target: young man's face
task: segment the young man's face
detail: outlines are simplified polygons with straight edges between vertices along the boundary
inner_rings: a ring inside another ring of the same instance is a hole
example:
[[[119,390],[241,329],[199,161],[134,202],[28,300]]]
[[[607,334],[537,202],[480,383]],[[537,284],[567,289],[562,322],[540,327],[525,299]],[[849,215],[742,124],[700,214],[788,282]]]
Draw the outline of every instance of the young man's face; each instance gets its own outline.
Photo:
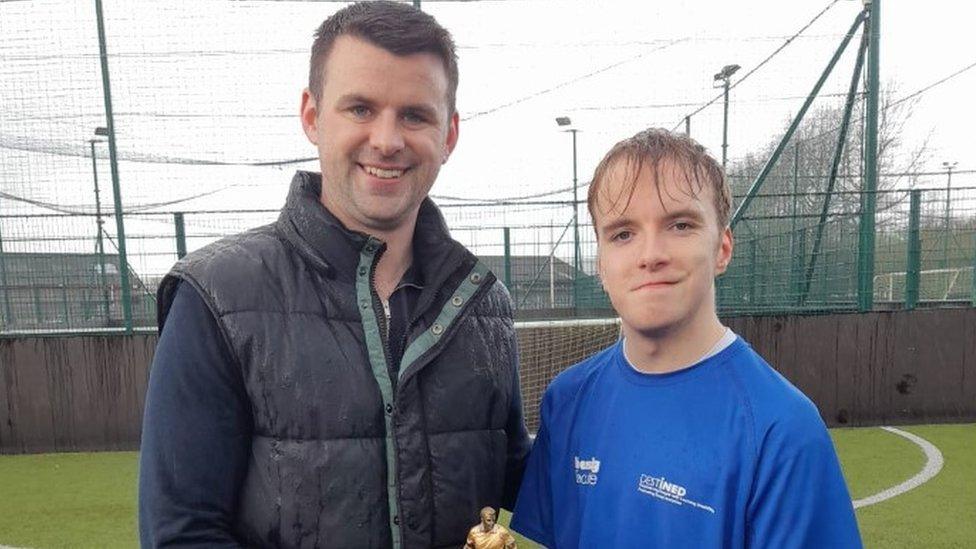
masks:
[[[351,230],[389,232],[413,222],[420,204],[435,181],[440,168],[455,146],[458,134],[458,116],[450,111],[447,100],[448,79],[442,61],[435,55],[426,53],[398,56],[358,38],[340,35],[326,59],[323,89],[317,105],[307,89],[303,95],[301,116],[306,136],[317,147],[323,176],[322,203]]]
[[[608,172],[597,201],[594,220],[598,241],[598,266],[603,285],[623,323],[625,334],[634,333],[660,337],[708,319],[714,312],[714,278],[725,270],[731,257],[733,243],[730,229],[719,226],[714,201],[714,191],[708,183],[694,197],[682,171],[665,159],[660,168],[660,195],[649,166],[645,166],[638,177],[633,194],[628,202],[626,194],[634,175],[622,160]]]

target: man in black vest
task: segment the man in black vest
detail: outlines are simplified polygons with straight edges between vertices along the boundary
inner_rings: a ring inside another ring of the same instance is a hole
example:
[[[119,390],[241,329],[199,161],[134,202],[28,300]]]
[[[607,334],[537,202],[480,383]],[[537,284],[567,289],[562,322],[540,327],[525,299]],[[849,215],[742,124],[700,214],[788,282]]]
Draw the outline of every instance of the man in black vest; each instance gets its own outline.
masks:
[[[297,172],[278,222],[216,242],[181,259],[160,285],[158,297],[160,338],[151,373],[144,419],[139,489],[140,529],[142,546],[258,547],[458,547],[483,506],[512,506],[529,445],[521,411],[512,305],[507,291],[470,252],[450,238],[442,216],[427,194],[458,138],[456,55],[451,37],[432,17],[403,3],[375,2],[347,6],[321,24],[313,45],[308,89],[302,95],[301,121],[307,137],[318,149],[322,173]]]

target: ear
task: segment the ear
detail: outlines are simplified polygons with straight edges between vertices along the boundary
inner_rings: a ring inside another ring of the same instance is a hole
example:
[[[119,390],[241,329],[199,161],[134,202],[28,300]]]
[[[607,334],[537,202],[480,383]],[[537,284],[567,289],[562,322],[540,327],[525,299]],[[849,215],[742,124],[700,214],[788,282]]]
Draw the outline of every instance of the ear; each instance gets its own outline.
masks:
[[[734,246],[734,238],[730,227],[726,227],[721,233],[719,247],[716,259],[716,276],[724,273],[727,269],[732,257]]]
[[[454,149],[457,143],[459,132],[459,114],[455,111],[449,122],[448,133],[446,138],[442,164],[447,162],[450,155]]]
[[[318,112],[315,98],[311,94],[308,88],[305,88],[302,94],[300,116],[303,129],[309,141],[313,144],[317,145],[318,137],[318,124],[317,120]]]

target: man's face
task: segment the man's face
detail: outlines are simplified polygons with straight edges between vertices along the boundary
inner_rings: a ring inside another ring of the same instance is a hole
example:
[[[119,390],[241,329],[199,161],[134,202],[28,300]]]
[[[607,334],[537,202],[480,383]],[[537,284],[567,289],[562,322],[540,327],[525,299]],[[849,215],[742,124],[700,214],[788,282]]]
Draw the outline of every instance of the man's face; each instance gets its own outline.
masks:
[[[483,527],[487,531],[494,527],[495,521],[495,515],[494,511],[487,510],[489,511],[484,511],[481,515]]]
[[[659,337],[706,320],[714,313],[714,278],[725,270],[731,257],[733,243],[730,229],[718,226],[713,189],[707,184],[694,197],[681,169],[676,171],[671,162],[663,161],[661,168],[660,196],[654,183],[652,170],[646,166],[638,176],[635,189],[628,203],[625,190],[633,179],[633,172],[621,161],[609,171],[595,209],[595,223],[598,240],[598,266],[603,285],[621,318],[625,334],[635,333]]]
[[[323,90],[318,105],[307,89],[302,98],[302,124],[308,139],[317,146],[323,178],[321,202],[350,229],[366,232],[390,232],[414,222],[420,204],[433,184],[439,171],[456,144],[458,133],[458,116],[449,111],[447,100],[448,79],[442,61],[434,54],[422,53],[398,56],[353,36],[339,36],[325,62]]]

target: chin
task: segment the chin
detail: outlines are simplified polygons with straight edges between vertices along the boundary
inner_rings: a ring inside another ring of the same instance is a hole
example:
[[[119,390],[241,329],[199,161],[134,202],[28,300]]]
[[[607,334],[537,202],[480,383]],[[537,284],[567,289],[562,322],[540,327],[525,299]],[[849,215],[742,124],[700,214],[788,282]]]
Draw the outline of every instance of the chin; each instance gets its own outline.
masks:
[[[661,317],[649,318],[645,315],[640,315],[637,317],[621,315],[621,321],[630,331],[641,334],[652,335],[667,332],[675,323]]]

